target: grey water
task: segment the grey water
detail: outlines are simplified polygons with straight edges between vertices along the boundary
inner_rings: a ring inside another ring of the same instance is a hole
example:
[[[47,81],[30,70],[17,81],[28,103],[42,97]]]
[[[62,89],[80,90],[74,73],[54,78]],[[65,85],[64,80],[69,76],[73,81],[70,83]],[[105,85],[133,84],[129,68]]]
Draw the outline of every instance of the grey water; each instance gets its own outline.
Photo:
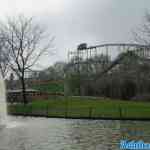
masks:
[[[142,140],[145,142],[150,142],[150,122],[131,121],[127,121],[95,120],[70,119],[36,118],[32,117],[9,117],[9,124],[7,124],[5,128],[0,129],[0,150],[119,150],[119,144],[120,140],[124,139],[133,140]]]

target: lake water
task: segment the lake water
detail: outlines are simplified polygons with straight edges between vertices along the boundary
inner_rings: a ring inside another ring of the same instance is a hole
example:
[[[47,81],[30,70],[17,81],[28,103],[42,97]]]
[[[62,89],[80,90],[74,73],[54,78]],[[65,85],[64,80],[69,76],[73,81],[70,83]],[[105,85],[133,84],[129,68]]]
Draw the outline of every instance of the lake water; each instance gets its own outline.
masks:
[[[130,121],[116,121],[96,120],[64,119],[55,119],[23,117],[10,117],[9,122],[5,128],[0,128],[0,150],[119,150],[119,143],[121,139],[139,140],[143,140],[145,142],[150,142],[150,122]]]

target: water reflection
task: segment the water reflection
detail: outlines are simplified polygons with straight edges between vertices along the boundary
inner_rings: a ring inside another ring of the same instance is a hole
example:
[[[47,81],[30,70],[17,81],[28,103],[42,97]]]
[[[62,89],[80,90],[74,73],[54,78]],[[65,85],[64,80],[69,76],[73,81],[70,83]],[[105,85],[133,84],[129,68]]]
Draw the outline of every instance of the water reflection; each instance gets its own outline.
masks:
[[[146,142],[150,143],[150,122],[145,122],[141,121],[143,122],[133,121],[123,121],[125,122],[121,122],[121,128],[120,126],[121,135],[122,139],[135,140],[144,140],[142,141]]]
[[[55,119],[33,118],[27,118],[17,117],[19,118],[12,117],[10,123],[9,128],[4,128],[0,130],[0,150],[58,150],[114,150],[119,150],[119,143],[120,139],[142,140],[145,142],[150,142],[150,122],[125,121],[110,121],[98,120],[100,121],[94,120],[77,120]]]
[[[118,121],[95,121],[83,120],[79,120],[74,123],[70,125],[70,137],[73,142],[72,143],[71,148],[74,149],[88,149],[93,150],[100,149],[100,148],[104,150],[107,149],[118,149],[118,142],[120,139],[120,131],[119,133],[120,127],[120,122]]]

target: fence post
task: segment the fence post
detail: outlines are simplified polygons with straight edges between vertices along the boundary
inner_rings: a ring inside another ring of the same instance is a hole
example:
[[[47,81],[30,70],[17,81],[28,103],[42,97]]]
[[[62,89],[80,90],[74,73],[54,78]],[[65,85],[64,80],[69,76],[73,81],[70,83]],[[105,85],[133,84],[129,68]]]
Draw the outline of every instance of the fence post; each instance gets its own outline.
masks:
[[[26,116],[26,105],[23,105],[24,109],[23,107],[24,112],[23,110],[23,115]]]
[[[123,116],[125,119],[126,115],[126,109],[124,107],[124,113],[123,111],[124,114]]]
[[[92,118],[92,112],[93,108],[91,106],[89,109],[89,118]]]
[[[69,117],[68,116],[68,107],[69,106],[65,107],[65,118]]]
[[[30,112],[32,116],[32,106],[31,104],[31,109],[30,107],[31,111]]]
[[[120,120],[123,116],[122,111],[122,109],[119,105],[119,110]]]
[[[65,111],[65,118],[69,117],[68,116],[68,96],[65,97],[66,102]]]
[[[46,112],[46,117],[50,116],[49,115],[49,105],[47,103]]]

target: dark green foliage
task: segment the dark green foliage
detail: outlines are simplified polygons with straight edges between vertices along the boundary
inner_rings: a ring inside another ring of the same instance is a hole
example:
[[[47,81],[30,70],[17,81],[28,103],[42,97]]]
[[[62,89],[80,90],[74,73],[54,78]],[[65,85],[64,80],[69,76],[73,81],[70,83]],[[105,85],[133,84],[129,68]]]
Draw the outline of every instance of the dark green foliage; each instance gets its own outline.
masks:
[[[63,94],[64,90],[64,86],[63,82],[54,83],[52,82],[53,83],[42,84],[38,84],[40,85],[36,84],[38,85],[31,87],[37,90],[40,90],[42,92],[62,92]]]
[[[80,69],[79,73],[76,68],[73,69],[74,65],[71,69],[72,69],[69,77],[69,83],[70,88],[72,91],[73,95],[84,95],[97,96],[101,96],[113,98],[118,98],[127,100],[131,99],[137,95],[149,93],[150,91],[150,65],[149,61],[142,59],[134,53],[130,51],[127,51],[127,52],[120,54],[117,59],[113,62],[107,57],[103,55],[99,57],[95,57],[90,60],[86,60],[84,61],[89,61],[88,72],[87,71],[87,66],[80,64]],[[100,62],[96,64],[92,61],[96,59]],[[107,60],[107,63],[105,64],[106,61],[103,60]],[[104,72],[106,72],[102,75],[100,75]],[[76,91],[80,91],[80,93],[78,92]],[[109,68],[109,70],[106,69]]]

